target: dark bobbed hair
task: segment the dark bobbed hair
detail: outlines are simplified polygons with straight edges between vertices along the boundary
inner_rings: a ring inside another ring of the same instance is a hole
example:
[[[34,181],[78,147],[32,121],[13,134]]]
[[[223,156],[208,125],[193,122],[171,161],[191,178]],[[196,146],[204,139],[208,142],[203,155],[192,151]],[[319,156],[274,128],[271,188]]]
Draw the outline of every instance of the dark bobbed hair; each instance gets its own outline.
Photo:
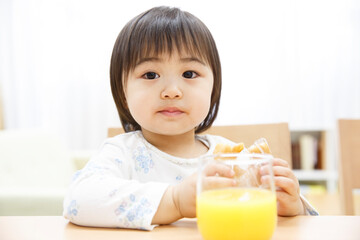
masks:
[[[111,59],[110,70],[110,77],[112,94],[115,102],[122,125],[126,132],[138,130],[142,128],[133,118],[128,108],[125,95],[126,81],[129,74],[135,67],[140,58],[156,56],[166,53],[171,54],[175,51],[181,52],[184,51],[193,56],[197,57],[206,63],[211,67],[214,78],[214,82],[211,97],[211,103],[209,112],[205,119],[195,128],[195,133],[201,133],[210,127],[214,121],[217,115],[220,101],[221,91],[221,65],[216,45],[214,40],[210,32],[203,22],[193,15],[177,8],[163,7],[153,8],[139,15],[128,22],[119,34],[114,45]]]

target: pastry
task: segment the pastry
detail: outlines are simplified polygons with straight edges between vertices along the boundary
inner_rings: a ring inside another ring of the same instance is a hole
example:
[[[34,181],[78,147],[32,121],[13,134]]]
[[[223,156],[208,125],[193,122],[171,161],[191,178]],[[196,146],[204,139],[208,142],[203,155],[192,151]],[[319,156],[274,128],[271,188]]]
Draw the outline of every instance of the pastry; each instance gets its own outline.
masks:
[[[261,138],[256,141],[253,145],[246,149],[243,143],[239,143],[232,147],[226,144],[217,144],[213,152],[214,154],[229,153],[239,153],[244,150],[248,153],[267,154],[271,154],[271,152],[266,140],[267,139]],[[237,165],[233,165],[233,169],[235,173],[234,178],[238,181],[240,186],[257,187],[261,185],[261,176],[259,172],[260,166],[251,166],[247,169],[244,169]],[[236,160],[236,157],[227,157],[226,160],[232,159]],[[220,157],[216,157],[216,159],[224,159]]]

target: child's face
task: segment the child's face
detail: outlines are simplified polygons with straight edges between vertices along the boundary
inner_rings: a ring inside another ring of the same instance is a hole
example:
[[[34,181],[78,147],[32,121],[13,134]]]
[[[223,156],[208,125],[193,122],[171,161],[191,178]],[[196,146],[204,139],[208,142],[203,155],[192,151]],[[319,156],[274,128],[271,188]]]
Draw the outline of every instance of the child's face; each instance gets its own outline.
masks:
[[[211,95],[213,86],[213,74],[210,66],[201,61],[200,59],[189,55],[180,55],[175,51],[171,56],[167,54],[158,56],[151,58],[141,59],[133,71],[129,73],[126,85],[126,98],[129,109],[133,117],[143,129],[157,134],[170,135],[182,134],[193,130],[204,120],[208,113],[210,108]]]

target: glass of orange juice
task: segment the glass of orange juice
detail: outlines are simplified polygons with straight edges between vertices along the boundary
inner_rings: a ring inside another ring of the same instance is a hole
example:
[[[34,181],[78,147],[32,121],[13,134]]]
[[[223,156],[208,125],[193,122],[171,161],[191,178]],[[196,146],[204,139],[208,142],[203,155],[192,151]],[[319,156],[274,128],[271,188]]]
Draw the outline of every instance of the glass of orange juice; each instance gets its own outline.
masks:
[[[198,229],[205,240],[249,239],[256,240],[264,240],[271,239],[277,224],[277,208],[276,197],[272,167],[272,155],[266,154],[239,153],[235,154],[227,153],[229,154],[218,154],[205,156],[200,159],[199,164],[199,171],[197,185],[197,196],[196,205]],[[234,170],[235,174],[236,185],[225,186],[221,182],[222,175],[217,175],[207,176],[209,167],[214,167],[214,164],[221,164]],[[266,175],[265,179],[261,180],[260,169],[265,170]]]

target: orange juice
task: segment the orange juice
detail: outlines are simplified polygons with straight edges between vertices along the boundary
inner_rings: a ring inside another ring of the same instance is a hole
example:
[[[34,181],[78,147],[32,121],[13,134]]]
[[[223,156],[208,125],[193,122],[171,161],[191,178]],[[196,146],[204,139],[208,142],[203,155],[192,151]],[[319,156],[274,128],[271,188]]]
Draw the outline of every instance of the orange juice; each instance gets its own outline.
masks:
[[[252,188],[228,188],[226,189],[220,189],[205,191],[201,193],[197,198],[197,218],[199,230],[205,240],[249,239],[256,240],[260,240],[270,239],[275,229],[277,220],[276,195],[269,190]]]

